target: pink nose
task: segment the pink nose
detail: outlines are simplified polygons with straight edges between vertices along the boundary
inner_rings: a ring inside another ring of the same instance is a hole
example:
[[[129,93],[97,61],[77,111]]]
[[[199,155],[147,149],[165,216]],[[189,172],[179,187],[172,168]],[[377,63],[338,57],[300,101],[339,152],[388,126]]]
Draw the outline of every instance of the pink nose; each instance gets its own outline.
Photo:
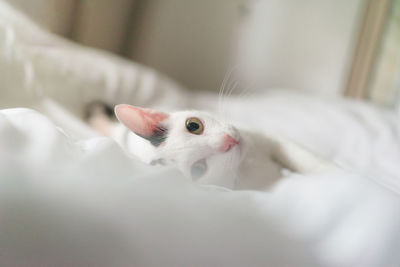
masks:
[[[220,148],[221,152],[226,152],[228,151],[237,144],[239,143],[238,141],[231,136],[227,134],[225,134],[224,137],[222,146]]]

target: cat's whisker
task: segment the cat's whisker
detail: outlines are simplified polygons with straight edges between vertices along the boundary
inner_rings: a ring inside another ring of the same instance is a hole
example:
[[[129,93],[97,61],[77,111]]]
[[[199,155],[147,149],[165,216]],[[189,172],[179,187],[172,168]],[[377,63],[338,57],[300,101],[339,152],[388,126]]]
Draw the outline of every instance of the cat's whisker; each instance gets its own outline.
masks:
[[[228,86],[226,86],[227,90],[226,90],[224,95],[223,96],[222,101],[222,105],[224,112],[225,110],[226,101],[228,97],[231,93],[234,88],[235,90],[236,84],[236,80],[231,74],[230,78],[231,78],[228,82]]]
[[[229,81],[232,73],[234,69],[234,67],[231,67],[227,72],[225,75],[219,91],[218,104],[218,112],[221,113],[222,111],[223,100],[224,94],[224,90],[225,92],[227,82]]]
[[[227,98],[229,98],[237,87],[238,83],[238,82],[236,79],[232,84],[230,89],[228,91],[226,95]]]
[[[226,111],[226,107],[229,101],[226,101],[230,98],[232,101],[232,97],[230,96],[235,95],[235,98],[239,98],[238,99],[242,98],[246,98],[247,95],[251,95],[255,93],[253,92],[248,92],[251,90],[252,86],[253,85],[250,85],[245,87],[244,86],[242,92],[235,94],[234,94],[235,90],[238,91],[237,89],[239,88],[243,88],[240,85],[241,84],[239,80],[235,78],[232,78],[228,88],[225,92],[227,93],[223,96],[222,107],[224,111]],[[225,121],[226,121],[232,124],[232,122],[231,120],[226,118],[226,116],[224,117]]]
[[[228,91],[230,91],[232,84],[235,80],[233,77],[233,73],[237,67],[236,66],[232,66],[227,72],[227,73],[224,78],[223,85],[221,88],[219,96],[219,105],[218,103],[219,109],[218,111],[224,118],[226,115],[224,111],[225,111],[226,96]]]

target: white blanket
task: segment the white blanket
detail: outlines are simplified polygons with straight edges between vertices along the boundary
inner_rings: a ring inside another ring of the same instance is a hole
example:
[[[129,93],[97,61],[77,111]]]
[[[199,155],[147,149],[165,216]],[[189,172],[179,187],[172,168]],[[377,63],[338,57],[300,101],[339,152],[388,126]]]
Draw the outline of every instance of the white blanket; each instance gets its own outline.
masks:
[[[400,262],[400,198],[398,194],[363,176],[344,171],[311,177],[293,175],[285,179],[270,192],[231,192],[211,187],[200,187],[192,184],[172,170],[145,166],[130,158],[111,139],[99,137],[77,142],[68,137],[45,117],[33,111],[24,109],[9,109],[0,112],[0,266],[198,266],[397,266]]]
[[[308,177],[294,174],[284,179],[269,192],[231,192],[220,188],[195,186],[173,170],[146,166],[129,156],[110,139],[97,136],[72,113],[80,114],[86,101],[102,99],[110,103],[127,103],[171,109],[189,106],[212,110],[217,108],[217,96],[184,93],[177,85],[151,70],[104,53],[72,44],[43,31],[0,0],[0,69],[2,81],[0,92],[0,108],[30,106],[40,110],[45,116],[28,109],[5,109],[0,112],[0,266],[263,266],[400,266],[400,181],[399,115],[364,104],[297,94],[287,91],[278,90],[246,99],[234,97],[227,98],[224,110],[229,118],[248,127],[281,133],[315,152],[344,166],[343,171]]]

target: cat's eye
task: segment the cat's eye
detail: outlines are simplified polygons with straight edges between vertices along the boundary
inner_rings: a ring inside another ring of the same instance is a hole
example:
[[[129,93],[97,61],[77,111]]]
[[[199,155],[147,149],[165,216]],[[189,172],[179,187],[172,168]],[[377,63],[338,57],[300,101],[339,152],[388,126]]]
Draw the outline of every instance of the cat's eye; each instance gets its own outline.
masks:
[[[200,160],[195,162],[191,167],[191,174],[192,178],[196,180],[200,178],[206,173],[207,169],[207,164],[204,158]]]
[[[194,134],[199,135],[203,133],[204,129],[204,127],[202,123],[199,118],[193,117],[192,118],[188,118],[186,121],[186,127],[189,132]]]

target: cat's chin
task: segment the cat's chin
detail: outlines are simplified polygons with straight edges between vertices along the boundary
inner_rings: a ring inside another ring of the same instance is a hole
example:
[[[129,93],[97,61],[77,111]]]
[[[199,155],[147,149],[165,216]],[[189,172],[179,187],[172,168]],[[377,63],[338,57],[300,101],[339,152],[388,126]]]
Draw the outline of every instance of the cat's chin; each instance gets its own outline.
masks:
[[[219,154],[221,158],[229,159],[230,162],[233,162],[231,161],[238,163],[245,157],[247,150],[245,143],[241,142],[238,143],[238,144],[233,147],[228,151],[221,154]],[[210,156],[209,158],[211,158],[216,155],[212,155],[214,156]]]
[[[237,153],[239,157],[240,161],[244,158],[247,152],[247,147],[245,142],[243,141],[245,140],[240,140],[240,142],[234,147],[232,152],[235,153]]]
[[[239,142],[237,145],[237,149],[239,150],[239,154],[241,157],[244,153],[245,149],[245,145],[243,141]]]

